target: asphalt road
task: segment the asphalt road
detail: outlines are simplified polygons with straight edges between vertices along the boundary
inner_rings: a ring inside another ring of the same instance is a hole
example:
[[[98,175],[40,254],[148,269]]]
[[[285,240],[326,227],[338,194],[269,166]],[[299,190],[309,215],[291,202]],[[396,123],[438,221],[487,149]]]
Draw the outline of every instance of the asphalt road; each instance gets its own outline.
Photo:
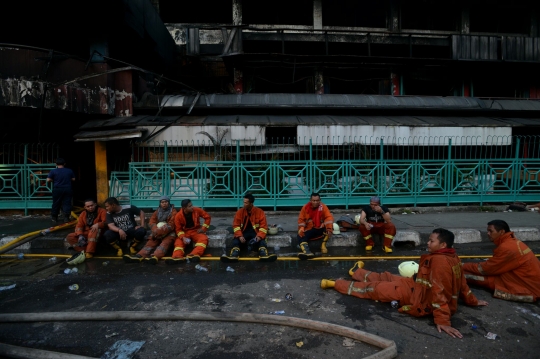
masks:
[[[287,316],[316,320],[358,329],[396,341],[399,358],[536,358],[540,349],[537,330],[540,326],[540,308],[538,304],[515,303],[495,299],[484,289],[472,288],[478,298],[489,301],[488,307],[468,307],[461,304],[451,324],[462,332],[464,339],[454,339],[443,333],[438,333],[431,317],[415,318],[397,312],[388,304],[344,296],[331,289],[325,290],[319,288],[320,279],[346,277],[353,261],[279,261],[274,263],[242,262],[233,265],[235,272],[226,272],[226,265],[216,261],[202,261],[208,272],[196,271],[193,264],[169,266],[164,263],[152,266],[111,261],[104,267],[100,258],[78,265],[79,274],[64,274],[65,263],[50,263],[46,258],[22,261],[2,260],[0,265],[49,266],[34,275],[11,281],[17,287],[0,292],[0,313],[19,313],[117,311],[188,311],[266,313],[283,310]],[[21,346],[89,356],[98,358],[118,340],[146,341],[135,358],[300,358],[363,357],[379,350],[366,344],[319,332],[272,325],[213,322],[141,321],[76,322],[0,323],[0,342]],[[366,268],[378,271],[390,271],[397,274],[398,261],[382,260],[366,261]],[[485,338],[487,332],[497,333],[495,341]],[[74,282],[80,286],[78,292],[67,289]],[[287,293],[294,295],[292,300],[284,299]]]

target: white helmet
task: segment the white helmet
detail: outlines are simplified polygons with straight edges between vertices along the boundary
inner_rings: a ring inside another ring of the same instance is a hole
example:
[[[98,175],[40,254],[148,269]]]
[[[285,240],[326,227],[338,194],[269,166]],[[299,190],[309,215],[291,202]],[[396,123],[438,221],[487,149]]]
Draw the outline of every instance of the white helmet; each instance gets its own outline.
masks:
[[[409,278],[413,277],[414,274],[418,273],[419,267],[419,266],[416,262],[412,261],[405,261],[400,264],[398,268],[399,270],[400,275],[404,277],[409,277]]]
[[[84,262],[86,258],[84,251],[82,251],[80,252],[75,254],[71,257],[66,260],[67,264],[72,265],[77,265]]]
[[[361,214],[357,214],[354,219],[354,220],[356,224],[360,224],[360,222]]]
[[[333,234],[341,234],[339,225],[337,223],[333,223]]]
[[[165,225],[167,225],[167,222],[161,222],[157,223],[157,228],[161,228],[162,227]]]

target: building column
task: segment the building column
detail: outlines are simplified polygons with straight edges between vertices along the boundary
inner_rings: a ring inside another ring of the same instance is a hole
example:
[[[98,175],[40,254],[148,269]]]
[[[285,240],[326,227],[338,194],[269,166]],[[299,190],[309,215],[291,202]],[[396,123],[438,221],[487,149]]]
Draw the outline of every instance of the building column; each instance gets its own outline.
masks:
[[[241,25],[242,23],[242,0],[233,0],[232,5],[232,13],[233,25]]]
[[[238,69],[234,69],[234,89],[236,94],[243,94],[243,71]]]
[[[104,202],[109,196],[109,180],[107,164],[106,142],[100,141],[94,141],[95,153],[96,184],[97,194],[97,203],[101,206],[103,206]]]
[[[460,29],[457,30],[459,30],[461,34],[469,34],[470,32],[470,6],[468,2],[466,1],[462,1],[461,4],[461,14]]]
[[[395,32],[401,31],[400,30],[400,4],[399,0],[390,0],[390,10],[388,14],[388,18],[387,25],[389,30]]]
[[[323,28],[323,24],[322,17],[323,16],[322,11],[322,0],[314,0],[313,3],[313,28],[321,30]]]

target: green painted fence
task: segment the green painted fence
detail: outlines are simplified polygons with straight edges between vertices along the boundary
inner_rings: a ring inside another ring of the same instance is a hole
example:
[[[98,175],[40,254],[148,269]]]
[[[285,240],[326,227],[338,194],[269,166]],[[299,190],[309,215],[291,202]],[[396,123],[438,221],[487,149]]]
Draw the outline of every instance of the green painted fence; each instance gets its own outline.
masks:
[[[206,143],[145,143],[133,144],[133,158],[138,161],[129,163],[129,172],[112,172],[110,195],[117,197],[122,202],[144,207],[155,207],[162,195],[169,195],[177,205],[183,198],[189,198],[198,206],[220,208],[241,207],[243,195],[249,191],[256,196],[258,206],[270,208],[298,207],[305,204],[311,192],[319,192],[327,205],[346,208],[368,203],[369,197],[375,195],[382,197],[386,205],[434,205],[502,203],[516,201],[540,201],[540,138],[535,136],[516,137],[489,137],[483,140],[477,137],[411,138],[348,138],[278,139],[276,144],[260,141],[261,146],[242,146],[238,143],[217,143],[214,139]]]

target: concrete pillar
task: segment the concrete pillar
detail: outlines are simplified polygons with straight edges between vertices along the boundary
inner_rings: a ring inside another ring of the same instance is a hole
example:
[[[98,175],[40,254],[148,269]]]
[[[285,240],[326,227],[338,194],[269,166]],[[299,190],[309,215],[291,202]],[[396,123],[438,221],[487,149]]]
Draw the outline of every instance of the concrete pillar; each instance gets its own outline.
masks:
[[[96,179],[97,199],[97,203],[101,206],[103,206],[105,200],[109,195],[109,180],[107,164],[106,142],[100,141],[94,141],[95,151],[95,159]]]
[[[241,25],[242,23],[242,0],[233,0],[232,5],[232,11],[233,25]]]
[[[321,29],[323,28],[323,24],[322,17],[323,17],[322,10],[322,0],[314,0],[313,3],[313,28],[316,29]]]
[[[464,1],[461,4],[461,19],[460,23],[461,25],[459,30],[461,34],[469,34],[470,32],[470,6],[468,2]]]
[[[238,94],[243,94],[243,71],[238,69],[234,69],[234,89],[237,95]]]
[[[393,96],[397,96],[401,95],[400,80],[400,75],[399,75],[395,73],[391,73],[391,92]]]
[[[319,94],[324,94],[324,81],[323,72],[321,71],[315,71],[314,80],[315,93],[321,95]]]
[[[388,14],[388,22],[387,20],[388,28],[389,30],[395,32],[399,32],[401,27],[400,22],[400,1],[398,0],[390,0],[390,10]]]

